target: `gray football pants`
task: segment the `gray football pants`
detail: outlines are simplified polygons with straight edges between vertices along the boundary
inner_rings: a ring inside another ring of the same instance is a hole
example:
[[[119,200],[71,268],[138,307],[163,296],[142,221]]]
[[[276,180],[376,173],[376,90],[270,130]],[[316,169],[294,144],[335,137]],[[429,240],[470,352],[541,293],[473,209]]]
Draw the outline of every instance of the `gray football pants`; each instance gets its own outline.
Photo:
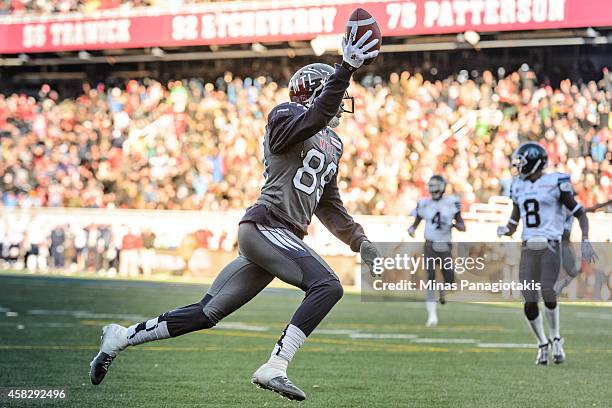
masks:
[[[519,266],[519,280],[529,282],[533,280],[541,285],[541,295],[544,301],[548,303],[556,303],[556,294],[553,288],[559,275],[561,263],[561,246],[558,241],[555,242],[551,241],[548,248],[541,250],[533,250],[523,247],[521,254]],[[524,290],[522,292],[525,302],[538,302],[540,293],[536,290]]]
[[[164,313],[157,318],[157,322],[166,322],[169,335],[173,337],[194,331],[212,327],[224,318],[248,302],[260,292],[276,277],[287,283],[300,288],[306,292],[303,301],[293,315],[290,324],[298,327],[307,337],[311,333],[343,295],[343,289],[337,277],[326,262],[320,257],[299,238],[286,229],[269,227],[249,222],[240,223],[238,235],[239,256],[231,262],[221,271],[204,297],[200,302]],[[147,330],[147,322],[144,322],[136,330]]]
[[[454,270],[451,268],[445,268],[445,259],[452,259],[451,249],[442,252],[434,250],[432,241],[426,241],[424,248],[424,256],[426,260],[426,267],[427,279],[431,281],[435,280],[436,266],[439,264],[445,283],[454,283]]]

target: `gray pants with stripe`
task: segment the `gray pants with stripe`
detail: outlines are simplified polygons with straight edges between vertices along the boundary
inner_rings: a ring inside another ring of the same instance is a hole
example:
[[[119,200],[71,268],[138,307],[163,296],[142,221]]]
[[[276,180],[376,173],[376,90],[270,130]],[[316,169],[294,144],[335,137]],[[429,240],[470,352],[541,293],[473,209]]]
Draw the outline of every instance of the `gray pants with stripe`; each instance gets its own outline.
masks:
[[[238,236],[239,256],[222,270],[207,293],[211,297],[204,307],[204,314],[215,323],[245,304],[262,290],[276,277],[287,283],[300,288],[307,294],[291,320],[291,324],[298,327],[308,336],[343,295],[342,287],[337,277],[326,262],[301,240],[287,229],[269,227],[249,222],[240,224]]]
[[[129,334],[130,344],[139,344],[145,341],[177,336],[191,332],[212,327],[224,318],[248,302],[260,292],[276,277],[287,283],[302,289],[305,293],[304,299],[292,317],[290,324],[297,327],[307,336],[311,333],[343,295],[343,289],[337,277],[326,262],[320,257],[299,238],[286,229],[269,227],[249,222],[240,223],[238,236],[239,256],[225,267],[219,274],[203,299],[196,303],[167,312],[157,317],[133,326]],[[281,345],[282,337],[277,344]]]
[[[549,247],[541,250],[532,250],[525,247],[522,249],[519,266],[519,281],[534,281],[540,283],[541,287],[541,295],[544,301],[548,303],[552,303],[556,302],[556,294],[553,288],[556,281],[559,275],[561,263],[561,246],[558,241],[549,242]],[[535,290],[524,290],[522,292],[525,302],[538,302],[540,293]]]

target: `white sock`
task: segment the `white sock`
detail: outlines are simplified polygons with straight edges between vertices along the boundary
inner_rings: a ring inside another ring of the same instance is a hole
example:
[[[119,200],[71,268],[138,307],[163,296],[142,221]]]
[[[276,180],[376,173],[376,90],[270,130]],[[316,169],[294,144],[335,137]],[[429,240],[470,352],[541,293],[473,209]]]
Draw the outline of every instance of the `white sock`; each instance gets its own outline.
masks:
[[[293,359],[295,353],[299,348],[305,342],[306,336],[298,327],[291,324],[289,324],[284,331],[274,348],[271,354],[273,356],[277,356],[282,358],[289,362]]]
[[[164,339],[171,337],[168,331],[166,321],[158,322],[158,316],[145,322],[133,325],[128,328],[127,336],[128,344],[132,346],[152,341]]]
[[[289,361],[282,357],[272,354],[269,359],[267,363],[267,365],[279,370],[286,376],[286,372],[288,365]]]
[[[428,318],[437,317],[437,313],[436,311],[437,305],[435,301],[426,301],[426,307],[428,314]]]
[[[545,313],[549,326],[549,330],[551,339],[560,338],[560,327],[559,308],[558,303],[552,310],[547,307],[544,308]]]
[[[538,345],[548,344],[548,340],[544,332],[543,320],[541,314],[537,314],[539,315],[533,320],[526,319],[538,342]]]

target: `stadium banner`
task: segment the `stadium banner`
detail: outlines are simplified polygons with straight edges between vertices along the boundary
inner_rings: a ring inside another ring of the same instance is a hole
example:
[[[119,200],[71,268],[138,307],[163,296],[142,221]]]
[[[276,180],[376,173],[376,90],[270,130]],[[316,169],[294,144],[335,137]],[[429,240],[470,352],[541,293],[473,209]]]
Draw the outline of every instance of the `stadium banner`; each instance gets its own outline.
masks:
[[[472,30],[483,32],[612,26],[612,0],[427,0],[381,1],[305,0],[288,2],[234,2],[179,6],[171,9],[150,7],[146,8],[104,10],[90,14],[74,13],[60,13],[49,15],[9,15],[0,17],[0,53],[6,54],[125,48],[170,47],[307,40],[320,36],[343,34],[348,16],[357,7],[366,8],[377,20],[384,36],[399,36],[456,33]]]

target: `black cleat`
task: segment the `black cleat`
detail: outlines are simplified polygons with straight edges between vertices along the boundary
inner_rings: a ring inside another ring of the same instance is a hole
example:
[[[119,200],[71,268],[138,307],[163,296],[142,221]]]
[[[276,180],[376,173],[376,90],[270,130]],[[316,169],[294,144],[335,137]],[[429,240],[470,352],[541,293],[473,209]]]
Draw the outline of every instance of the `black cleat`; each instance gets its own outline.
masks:
[[[114,358],[116,358],[119,352],[123,350],[128,346],[127,341],[127,330],[126,328],[116,324],[109,324],[111,325],[104,326],[102,330],[100,351],[90,363],[90,379],[93,385],[97,385],[101,383],[105,376]]]
[[[98,354],[90,364],[90,380],[93,385],[97,385],[101,383],[105,376],[113,360],[113,357],[101,351]]]
[[[446,303],[445,294],[444,290],[440,290],[439,295],[439,300],[441,305],[445,305]]]
[[[289,400],[302,401],[306,399],[306,396],[304,392],[293,384],[287,377],[280,376],[273,378],[266,383],[260,382],[257,378],[253,377],[250,381],[259,388],[269,390],[277,393],[283,397],[289,399]]]

